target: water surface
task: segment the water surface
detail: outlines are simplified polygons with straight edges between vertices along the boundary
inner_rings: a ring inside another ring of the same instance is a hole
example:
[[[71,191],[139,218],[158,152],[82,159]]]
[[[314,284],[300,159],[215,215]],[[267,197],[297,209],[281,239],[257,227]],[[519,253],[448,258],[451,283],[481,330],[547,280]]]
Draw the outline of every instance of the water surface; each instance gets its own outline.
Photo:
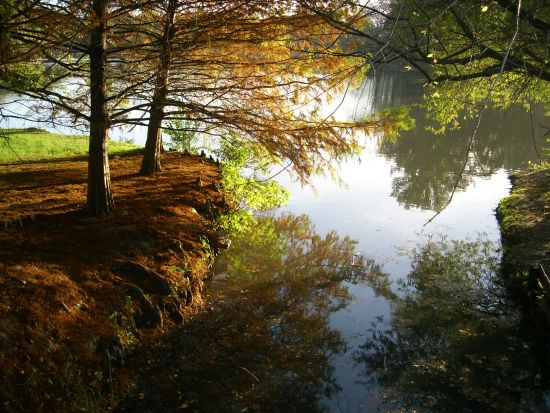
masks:
[[[313,188],[304,188],[288,179],[280,180],[291,192],[290,204],[279,214],[291,214],[295,217],[305,216],[319,238],[335,235],[356,240],[353,254],[367,261],[369,266],[359,278],[336,277],[341,292],[336,302],[331,284],[326,292],[316,284],[298,301],[303,305],[326,293],[335,306],[323,314],[322,328],[316,323],[303,320],[300,333],[293,327],[284,333],[312,336],[321,331],[335,333],[342,344],[329,352],[321,346],[314,348],[304,345],[304,353],[324,353],[312,365],[323,369],[304,379],[290,362],[284,370],[284,375],[295,377],[304,386],[309,382],[317,390],[306,410],[277,407],[284,394],[273,392],[271,401],[249,409],[253,411],[319,411],[342,412],[410,411],[550,411],[547,374],[539,362],[546,352],[530,334],[502,288],[498,272],[500,234],[494,214],[498,201],[510,191],[509,173],[537,160],[544,141],[544,120],[540,107],[532,115],[514,107],[507,111],[486,111],[475,144],[475,156],[466,152],[475,122],[464,122],[461,129],[436,136],[423,128],[428,124],[421,109],[413,109],[417,127],[390,142],[377,135],[370,140],[360,159],[341,165],[341,177],[347,186],[343,187],[324,177],[314,178]],[[339,104],[340,117],[359,117],[384,107],[419,102],[422,89],[408,74],[378,73],[377,78]],[[262,267],[261,271],[249,273],[248,283],[268,277],[278,277],[280,270],[263,261],[254,244],[238,253],[253,267]],[[220,280],[211,289],[213,303],[228,286],[234,286],[246,270],[227,265],[224,257],[220,262],[222,274],[230,274],[226,281]],[[294,289],[292,277],[286,277],[280,289]],[[253,354],[270,354],[268,347],[251,349]],[[257,303],[243,308],[243,314],[254,313]],[[302,273],[293,267],[291,271],[301,284]],[[251,369],[262,372],[262,366],[251,362]],[[472,261],[479,263],[475,269],[465,270]],[[254,301],[254,292],[242,296]],[[322,395],[320,381],[328,386]],[[437,250],[432,257],[425,249]],[[315,251],[316,244],[311,242],[308,247]],[[462,177],[461,172],[466,158],[467,164]]]

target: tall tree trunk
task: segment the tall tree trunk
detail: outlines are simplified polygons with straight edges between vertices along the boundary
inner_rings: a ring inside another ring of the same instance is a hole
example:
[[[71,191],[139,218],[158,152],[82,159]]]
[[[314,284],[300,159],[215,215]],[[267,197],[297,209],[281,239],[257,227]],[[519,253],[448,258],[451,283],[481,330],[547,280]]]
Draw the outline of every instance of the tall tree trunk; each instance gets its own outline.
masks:
[[[108,139],[109,117],[106,94],[106,83],[105,79],[106,57],[107,0],[93,0],[93,8],[95,25],[91,34],[90,57],[90,94],[91,98],[90,109],[90,127],[88,175],[87,208],[89,212],[95,215],[108,214],[114,209],[114,202],[112,198],[108,153]]]
[[[145,175],[150,175],[161,171],[161,166],[160,157],[162,140],[161,137],[161,128],[164,115],[164,101],[166,97],[166,93],[162,93],[162,90],[156,89],[151,105],[150,114],[150,118],[147,130],[147,137],[144,154],[140,170],[140,174]]]
[[[171,44],[175,34],[174,19],[178,1],[176,0],[168,0],[168,5],[165,17],[164,29],[162,39],[162,46],[159,64],[159,69],[156,80],[154,93],[150,110],[150,119],[148,124],[146,145],[140,171],[140,174],[149,175],[161,171],[160,155],[162,147],[162,134],[161,129],[164,116],[164,110],[168,89],[169,71],[171,63]]]

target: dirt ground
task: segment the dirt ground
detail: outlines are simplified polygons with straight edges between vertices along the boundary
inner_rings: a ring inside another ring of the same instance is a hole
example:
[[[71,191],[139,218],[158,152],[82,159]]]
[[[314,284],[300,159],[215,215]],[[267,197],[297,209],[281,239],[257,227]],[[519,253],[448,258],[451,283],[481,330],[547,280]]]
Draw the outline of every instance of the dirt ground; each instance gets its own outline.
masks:
[[[202,282],[207,277],[219,237],[212,228],[212,220],[227,207],[216,185],[220,178],[218,166],[214,162],[196,156],[167,153],[163,156],[163,172],[154,177],[137,176],[141,156],[115,157],[110,163],[116,211],[107,217],[89,217],[84,212],[87,167],[85,160],[68,160],[0,166],[0,372],[0,412],[108,411],[119,397],[133,390],[141,361],[146,366],[148,354],[164,334],[200,310]],[[129,358],[135,359],[131,364],[124,361]]]

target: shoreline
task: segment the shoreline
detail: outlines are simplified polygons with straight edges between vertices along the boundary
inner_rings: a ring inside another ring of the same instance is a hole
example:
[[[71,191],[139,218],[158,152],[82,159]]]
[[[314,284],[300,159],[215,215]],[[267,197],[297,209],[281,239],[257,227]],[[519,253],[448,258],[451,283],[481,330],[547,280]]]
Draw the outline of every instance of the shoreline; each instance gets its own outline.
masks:
[[[512,295],[518,298],[521,305],[538,329],[549,337],[548,329],[550,325],[550,250],[550,167],[547,166],[517,173],[511,176],[512,187],[510,195],[500,201],[496,214],[501,232],[503,250],[502,271],[507,285]]]

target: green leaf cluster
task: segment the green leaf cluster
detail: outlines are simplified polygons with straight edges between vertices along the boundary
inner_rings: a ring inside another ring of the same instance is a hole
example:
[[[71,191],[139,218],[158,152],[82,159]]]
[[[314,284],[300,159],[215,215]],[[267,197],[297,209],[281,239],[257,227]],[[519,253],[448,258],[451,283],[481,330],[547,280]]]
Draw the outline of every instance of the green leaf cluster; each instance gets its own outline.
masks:
[[[287,202],[289,196],[288,191],[275,181],[267,178],[273,166],[278,161],[263,146],[244,140],[237,133],[229,133],[224,135],[218,147],[212,150],[222,161],[221,172],[222,172],[221,187],[232,212],[218,219],[218,226],[232,233],[241,233],[256,223],[254,214],[274,208],[279,207]]]
[[[440,124],[431,130],[441,133],[447,128],[459,128],[462,120],[475,117],[486,103],[498,108],[508,108],[514,104],[521,104],[528,110],[533,103],[542,103],[549,111],[550,77],[548,70],[548,57],[550,50],[547,35],[550,19],[550,10],[537,0],[511,1],[459,0],[451,2],[439,0],[418,0],[413,2],[397,0],[387,0],[388,12],[379,31],[397,58],[402,59],[405,70],[417,69],[428,82],[425,95],[428,115]]]
[[[13,0],[2,0],[2,2],[0,2],[0,22],[6,20],[12,15],[15,10],[15,1]]]
[[[169,146],[182,152],[186,151],[191,152],[195,151],[198,143],[197,126],[197,122],[192,120],[185,120],[173,119],[168,123],[166,131],[170,138]]]
[[[6,79],[8,87],[18,90],[33,90],[42,87],[47,79],[47,67],[33,63],[20,62],[12,64],[5,67],[2,74],[2,78]]]
[[[481,108],[497,75],[485,78],[465,80],[458,82],[446,82],[442,84],[431,84],[426,87],[424,96],[425,100],[424,104],[429,118],[436,121],[438,125],[427,128],[434,133],[443,133],[448,129],[458,129],[463,121],[476,118]],[[550,115],[550,82],[533,79],[527,84],[522,76],[514,73],[504,73],[495,84],[488,103],[494,108],[507,109],[516,104],[523,106],[526,110],[531,110],[532,104],[541,104],[545,107],[546,115]]]

